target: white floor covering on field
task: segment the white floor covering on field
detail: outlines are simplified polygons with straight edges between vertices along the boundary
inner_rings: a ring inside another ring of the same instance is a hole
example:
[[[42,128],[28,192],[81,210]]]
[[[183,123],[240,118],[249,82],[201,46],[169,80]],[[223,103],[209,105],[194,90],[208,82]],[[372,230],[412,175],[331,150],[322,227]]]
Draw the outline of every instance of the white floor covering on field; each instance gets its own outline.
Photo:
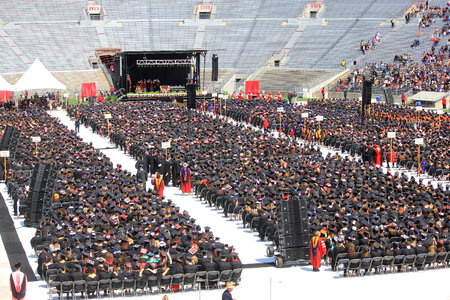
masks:
[[[439,269],[415,272],[375,275],[351,278],[345,278],[332,271],[329,267],[323,266],[321,272],[312,272],[312,267],[303,265],[292,265],[279,269],[275,267],[261,267],[244,269],[241,283],[233,292],[233,297],[239,300],[311,299],[378,299],[382,298],[391,299],[450,299],[450,291],[447,286],[450,275],[450,269]],[[215,236],[221,237],[221,241],[235,246],[240,257],[244,264],[249,264],[273,262],[274,258],[268,258],[265,253],[268,242],[260,241],[257,234],[242,226],[242,221],[231,221],[223,216],[222,212],[210,207],[204,202],[193,196],[182,196],[180,190],[169,186],[165,190],[165,195],[168,199],[172,199],[182,210],[186,209],[200,226],[210,226]],[[109,157],[114,164],[120,163],[123,168],[135,174],[135,160],[119,149],[106,149],[114,147],[106,138],[92,133],[91,129],[81,126],[79,135],[85,142],[90,143]],[[23,227],[23,218],[14,218],[15,226],[32,267],[36,270],[37,260],[29,242],[36,229]],[[209,300],[220,299],[223,289],[206,291],[202,290],[168,294],[170,300],[193,300],[200,299]],[[27,299],[49,299],[48,291],[43,281],[29,283]],[[62,123],[70,129],[74,129],[74,122],[66,115],[65,111],[54,110],[49,114],[60,119]],[[126,299],[162,299],[162,294],[145,296],[138,293],[138,296],[127,296]],[[1,184],[0,190],[12,214],[12,201],[7,194],[5,185]],[[335,150],[322,147],[324,153]],[[57,295],[53,293],[52,299],[57,299]]]

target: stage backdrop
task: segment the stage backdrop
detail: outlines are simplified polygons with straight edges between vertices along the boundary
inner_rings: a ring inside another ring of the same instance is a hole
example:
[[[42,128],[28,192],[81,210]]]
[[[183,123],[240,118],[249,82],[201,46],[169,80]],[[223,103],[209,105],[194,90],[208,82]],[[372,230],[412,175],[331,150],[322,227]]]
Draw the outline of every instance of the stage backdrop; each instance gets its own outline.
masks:
[[[7,101],[10,99],[12,94],[11,91],[0,91],[0,102]]]
[[[259,81],[246,81],[245,84],[245,93],[248,94],[251,92],[253,96],[258,94],[260,89],[259,86]]]
[[[82,97],[95,97],[96,95],[96,86],[95,82],[91,83],[82,83]]]

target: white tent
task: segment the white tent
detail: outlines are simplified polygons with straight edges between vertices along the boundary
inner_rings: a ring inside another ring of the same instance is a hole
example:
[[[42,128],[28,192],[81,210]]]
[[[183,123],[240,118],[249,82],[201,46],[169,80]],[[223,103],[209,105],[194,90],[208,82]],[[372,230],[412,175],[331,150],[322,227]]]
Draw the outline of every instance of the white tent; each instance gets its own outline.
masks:
[[[14,85],[15,91],[31,90],[38,89],[52,89],[65,90],[66,86],[57,80],[46,68],[40,61],[39,59],[36,59],[30,67],[22,76],[16,84]]]
[[[0,75],[0,91],[14,91],[14,86],[12,85],[8,82]]]

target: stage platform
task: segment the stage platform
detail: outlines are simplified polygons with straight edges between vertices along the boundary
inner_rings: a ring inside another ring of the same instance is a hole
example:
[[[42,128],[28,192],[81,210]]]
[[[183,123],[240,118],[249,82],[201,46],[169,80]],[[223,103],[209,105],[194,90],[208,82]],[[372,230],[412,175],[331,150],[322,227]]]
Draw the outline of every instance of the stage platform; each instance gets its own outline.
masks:
[[[187,92],[181,92],[179,93],[173,93],[169,94],[159,93],[145,93],[139,94],[129,93],[124,97],[119,100],[121,101],[156,101],[171,102],[176,101],[180,103],[184,103],[187,98]],[[199,101],[211,99],[211,93],[205,96],[198,92],[196,96]]]

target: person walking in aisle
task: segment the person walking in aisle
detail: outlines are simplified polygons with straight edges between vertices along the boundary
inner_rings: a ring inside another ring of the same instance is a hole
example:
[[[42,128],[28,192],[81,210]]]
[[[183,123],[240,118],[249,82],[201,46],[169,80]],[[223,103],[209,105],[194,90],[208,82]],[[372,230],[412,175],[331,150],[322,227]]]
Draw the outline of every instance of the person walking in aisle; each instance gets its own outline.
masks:
[[[21,263],[16,263],[14,267],[15,271],[11,273],[10,278],[10,289],[12,293],[12,299],[15,300],[23,300],[25,299],[27,283],[27,276],[22,272],[21,271]]]
[[[234,288],[234,285],[230,282],[228,282],[226,286],[226,290],[223,292],[222,296],[222,300],[236,300],[236,298],[233,298],[231,294]]]

